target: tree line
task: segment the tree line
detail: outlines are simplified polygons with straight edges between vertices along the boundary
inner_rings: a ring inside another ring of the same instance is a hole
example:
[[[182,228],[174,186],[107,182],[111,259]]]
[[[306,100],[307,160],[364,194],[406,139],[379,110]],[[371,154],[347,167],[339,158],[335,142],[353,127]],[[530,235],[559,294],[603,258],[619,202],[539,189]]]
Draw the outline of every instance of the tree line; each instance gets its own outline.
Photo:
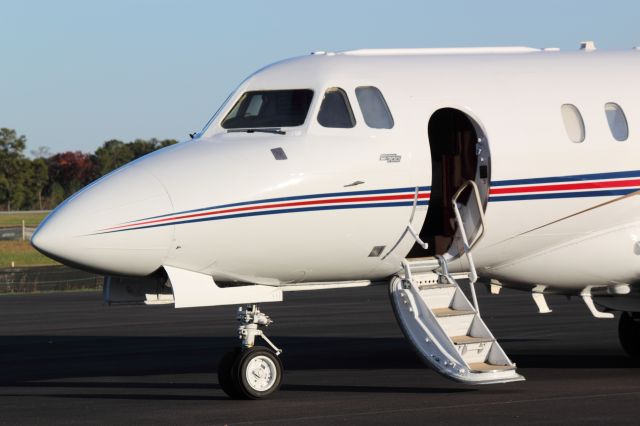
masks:
[[[114,139],[106,141],[93,154],[79,151],[69,151],[52,154],[47,147],[41,147],[31,152],[31,157],[25,154],[27,140],[24,135],[18,135],[14,129],[0,128],[0,210],[44,210],[53,208],[74,193],[91,182],[119,167],[144,155],[177,142],[171,139],[159,140],[154,138],[146,140],[138,139],[131,142],[125,142]]]

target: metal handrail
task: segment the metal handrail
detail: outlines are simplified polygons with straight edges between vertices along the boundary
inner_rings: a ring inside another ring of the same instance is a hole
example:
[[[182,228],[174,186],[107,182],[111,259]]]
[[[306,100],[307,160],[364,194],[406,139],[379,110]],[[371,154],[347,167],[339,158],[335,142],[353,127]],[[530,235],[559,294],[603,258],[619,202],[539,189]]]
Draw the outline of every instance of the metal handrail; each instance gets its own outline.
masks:
[[[414,239],[423,249],[427,250],[428,248],[428,243],[424,242],[420,237],[418,233],[414,230],[410,223],[406,229],[411,235]]]
[[[464,251],[467,257],[469,264],[469,283],[472,295],[474,306],[478,315],[480,315],[480,312],[474,285],[478,278],[473,259],[471,254],[471,250],[484,234],[485,227],[484,224],[484,213],[482,207],[482,203],[478,188],[475,182],[469,180],[460,187],[452,197],[452,202],[456,219],[464,246]],[[468,186],[470,186],[478,204],[478,208],[480,215],[480,227],[476,234],[472,243],[469,243],[464,224],[457,202],[457,200],[462,193]]]
[[[482,208],[482,202],[477,184],[473,181],[469,180],[460,187],[452,197],[452,203],[454,207],[454,210],[458,224],[461,228],[463,239],[468,246],[468,250],[471,250],[484,234],[485,227],[484,224],[484,212]],[[465,228],[461,225],[462,221],[457,204],[457,200],[462,193],[468,186],[472,186],[472,191],[476,199],[480,216],[480,227],[472,243],[468,244]]]

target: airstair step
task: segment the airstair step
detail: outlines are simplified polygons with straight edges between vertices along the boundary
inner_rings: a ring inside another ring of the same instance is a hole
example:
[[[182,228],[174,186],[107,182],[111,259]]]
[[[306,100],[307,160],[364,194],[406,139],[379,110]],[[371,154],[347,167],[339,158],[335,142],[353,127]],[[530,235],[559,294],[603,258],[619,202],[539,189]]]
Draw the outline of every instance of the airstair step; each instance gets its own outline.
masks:
[[[438,283],[439,278],[438,274],[428,271],[430,272],[414,274],[412,278],[413,278],[413,283],[420,288],[434,288],[438,286],[439,282]]]
[[[490,337],[477,337],[466,335],[462,335],[460,336],[455,336],[451,337],[454,344],[458,345],[462,345],[478,343],[487,343],[495,341]]]
[[[440,318],[443,317],[459,316],[466,315],[471,315],[475,314],[475,311],[471,310],[457,310],[453,309],[446,307],[448,308],[437,308],[432,310],[435,316]]]
[[[435,285],[432,284],[428,285],[421,285],[417,287],[423,300],[427,305],[431,309],[447,308],[451,306],[456,293],[457,286],[446,284],[437,284]]]
[[[407,261],[410,265],[417,263],[433,263],[437,265],[438,265],[438,259],[435,257],[418,257],[414,258],[408,258]]]
[[[437,258],[433,257],[428,257],[424,258],[418,258],[406,259],[409,266],[414,273],[428,272],[433,271],[440,267],[440,264]]]
[[[423,284],[418,286],[420,290],[430,290],[443,289],[447,289],[452,288],[450,289],[455,289],[458,287],[452,284],[444,284],[436,283],[434,284]]]
[[[503,365],[497,365],[491,364],[484,362],[479,362],[475,363],[469,363],[469,367],[472,372],[495,372],[500,371],[515,370],[515,366]]]

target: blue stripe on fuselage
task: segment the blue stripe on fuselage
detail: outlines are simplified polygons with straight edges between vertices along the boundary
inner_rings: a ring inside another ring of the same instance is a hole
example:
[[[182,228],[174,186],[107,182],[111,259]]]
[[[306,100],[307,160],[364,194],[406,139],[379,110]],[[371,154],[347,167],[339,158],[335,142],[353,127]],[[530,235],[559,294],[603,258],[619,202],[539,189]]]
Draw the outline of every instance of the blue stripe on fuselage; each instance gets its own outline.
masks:
[[[405,202],[375,203],[359,204],[349,204],[325,206],[313,206],[301,208],[293,208],[274,210],[266,210],[242,213],[220,216],[211,216],[173,222],[167,222],[123,229],[95,233],[102,234],[144,229],[175,225],[228,219],[245,217],[269,215],[314,211],[337,210],[369,208],[413,206],[414,201],[407,201]],[[428,200],[421,200],[416,204],[421,205],[428,205]]]

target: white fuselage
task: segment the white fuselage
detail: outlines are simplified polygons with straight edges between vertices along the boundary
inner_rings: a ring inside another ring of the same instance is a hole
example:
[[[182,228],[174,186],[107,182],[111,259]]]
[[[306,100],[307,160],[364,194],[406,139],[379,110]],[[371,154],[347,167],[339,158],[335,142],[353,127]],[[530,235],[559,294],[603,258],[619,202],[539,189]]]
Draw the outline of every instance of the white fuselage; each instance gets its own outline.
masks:
[[[640,188],[640,52],[545,52],[533,49],[498,50],[491,52],[421,51],[362,51],[315,55],[287,60],[265,68],[246,79],[197,138],[153,153],[119,169],[70,198],[47,218],[32,240],[36,247],[63,262],[108,274],[144,276],[166,265],[211,275],[217,281],[237,281],[271,285],[325,281],[380,280],[397,272],[415,241],[404,232],[410,221],[419,231],[429,210],[426,203],[432,181],[428,126],[431,115],[440,108],[456,108],[478,123],[491,151],[490,196],[486,211],[486,234],[473,252],[480,275],[509,283],[576,289],[613,283],[633,284],[640,280],[640,207],[632,193]],[[310,88],[314,93],[304,125],[284,129],[286,134],[228,132],[220,123],[245,91]],[[316,119],[326,89],[334,87],[344,89],[350,101],[356,123],[354,128],[325,128]],[[368,128],[353,91],[360,86],[375,86],[382,92],[395,122],[391,129]],[[573,104],[580,110],[586,130],[584,143],[574,143],[567,137],[561,112],[562,104]],[[613,102],[623,108],[629,126],[629,138],[621,143],[612,137],[603,105]],[[603,214],[588,211],[607,202],[621,202]],[[288,159],[277,160],[271,150],[281,148]],[[381,256],[370,256],[373,248],[384,246]],[[399,161],[385,161],[383,156],[394,154]],[[453,265],[464,271],[464,259]]]

